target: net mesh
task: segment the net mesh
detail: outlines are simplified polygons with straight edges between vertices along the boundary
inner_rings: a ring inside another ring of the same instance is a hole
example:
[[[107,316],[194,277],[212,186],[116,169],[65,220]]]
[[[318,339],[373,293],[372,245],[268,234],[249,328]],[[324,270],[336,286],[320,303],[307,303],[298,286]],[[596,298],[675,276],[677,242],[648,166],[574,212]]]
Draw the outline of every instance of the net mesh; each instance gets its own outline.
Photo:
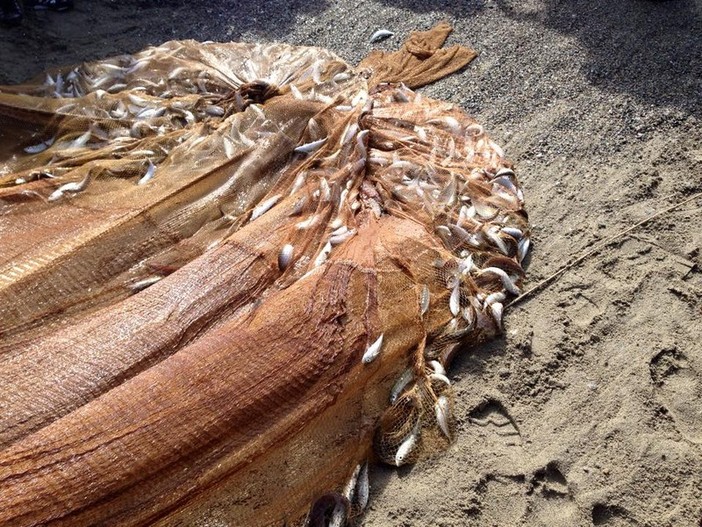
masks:
[[[408,463],[451,438],[449,381],[444,371],[459,343],[474,343],[498,333],[505,299],[519,290],[530,235],[522,195],[510,162],[479,125],[453,105],[429,99],[410,90],[462,68],[476,53],[459,46],[441,50],[450,29],[446,24],[413,35],[398,53],[372,53],[355,70],[325,49],[282,45],[170,42],[138,53],[52,71],[36,81],[0,89],[0,450],[0,525],[339,525],[354,521],[368,502],[367,461],[374,458],[395,465]]]

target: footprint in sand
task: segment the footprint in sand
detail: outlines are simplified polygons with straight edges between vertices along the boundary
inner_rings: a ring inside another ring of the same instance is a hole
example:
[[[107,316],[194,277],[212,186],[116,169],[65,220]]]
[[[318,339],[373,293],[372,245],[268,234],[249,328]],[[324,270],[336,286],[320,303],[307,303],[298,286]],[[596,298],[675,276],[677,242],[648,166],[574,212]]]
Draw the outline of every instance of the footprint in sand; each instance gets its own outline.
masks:
[[[627,527],[633,524],[628,513],[625,509],[615,505],[609,505],[600,503],[596,503],[593,507],[591,514],[592,514],[592,522],[594,526],[616,527]]]
[[[525,497],[523,476],[508,476],[492,474],[488,476],[478,485],[477,492],[479,506],[474,516],[477,521],[476,525],[488,525],[501,526],[516,525],[524,515],[528,507]]]
[[[501,402],[494,400],[487,400],[469,412],[469,422],[474,426],[479,427],[476,432],[484,446],[484,453],[495,456],[492,466],[493,472],[485,475],[476,486],[476,502],[472,516],[478,519],[479,525],[515,525],[525,514],[527,507],[525,488],[525,477],[521,473],[524,455],[521,436],[516,423]]]
[[[579,513],[569,488],[567,480],[554,462],[535,472],[530,482],[530,487],[527,492],[529,505],[525,517],[525,523],[529,525],[542,526],[558,526],[569,527],[580,523]]]
[[[700,382],[700,376],[690,363],[685,354],[675,348],[669,348],[661,351],[650,360],[650,372],[652,380],[658,389],[659,397],[672,416],[680,433],[688,440],[698,444],[702,444],[702,382]]]
[[[503,405],[497,400],[488,400],[470,412],[469,421],[473,424],[484,428],[484,440],[495,445],[494,450],[505,452],[511,469],[518,472],[510,475],[495,473],[489,474],[478,485],[477,492],[479,505],[476,509],[482,525],[514,525],[520,523],[532,526],[567,527],[584,524],[570,491],[567,480],[557,467],[557,463],[552,462],[532,474],[525,475],[519,472],[524,469],[525,452],[522,437],[517,424]]]
[[[486,430],[492,433],[493,438],[507,446],[522,446],[522,439],[516,424],[504,407],[500,402],[493,400],[488,400],[483,404],[474,409],[469,416],[469,421],[473,424],[486,428]]]

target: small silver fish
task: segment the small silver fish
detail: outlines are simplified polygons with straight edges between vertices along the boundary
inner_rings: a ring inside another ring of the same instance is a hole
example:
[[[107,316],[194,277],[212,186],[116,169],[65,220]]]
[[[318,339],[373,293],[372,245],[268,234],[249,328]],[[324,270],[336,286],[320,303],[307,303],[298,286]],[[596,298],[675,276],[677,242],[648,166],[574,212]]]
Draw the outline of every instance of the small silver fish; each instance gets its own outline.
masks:
[[[88,180],[87,176],[85,179],[79,182],[70,182],[65,184],[61,186],[57,189],[48,197],[48,201],[54,201],[62,197],[65,192],[80,192],[86,188]]]
[[[432,368],[435,373],[443,375],[446,375],[446,371],[444,367],[440,362],[436,360],[433,360],[429,362],[429,366]]]
[[[314,152],[317,150],[326,142],[327,138],[326,137],[321,139],[304,144],[299,146],[294,149],[294,152],[297,153],[309,154]]]
[[[358,131],[358,123],[350,123],[342,136],[341,143],[341,147],[351,141],[351,139],[355,136]]]
[[[363,130],[357,134],[356,138],[357,144],[361,158],[366,159],[367,157],[367,151],[365,143],[365,139],[369,132],[368,130]]]
[[[340,234],[334,235],[329,238],[329,243],[333,246],[339,245],[343,243],[352,237],[356,234],[356,230],[352,229]]]
[[[395,466],[399,466],[403,465],[413,452],[417,444],[419,436],[419,424],[417,423],[412,431],[402,443],[396,452],[394,460]]]
[[[504,293],[500,292],[496,292],[488,295],[484,300],[484,306],[488,306],[496,302],[502,302],[506,297]]]
[[[136,118],[141,119],[147,119],[156,118],[162,116],[165,112],[165,108],[161,107],[162,108],[145,108],[137,113]]]
[[[476,124],[478,123],[474,123],[466,127],[465,132],[470,136],[478,136],[482,135],[484,131],[482,125]]]
[[[279,253],[278,258],[278,266],[281,272],[287,269],[291,262],[294,251],[294,247],[290,244],[285,244]]]
[[[135,105],[137,106],[144,107],[148,104],[147,100],[132,93],[129,93],[128,96],[129,100]]]
[[[401,375],[392,387],[390,397],[390,403],[394,404],[397,399],[403,391],[408,384],[414,379],[414,373],[411,368],[407,368]]]
[[[111,116],[115,118],[116,119],[120,119],[124,118],[127,114],[127,109],[125,105],[120,101],[119,101],[116,108],[113,110],[109,112]]]
[[[389,168],[392,169],[411,170],[419,168],[419,166],[409,161],[403,160],[396,160],[391,164]]]
[[[474,308],[470,305],[465,307],[462,311],[462,315],[464,319],[468,324],[468,328],[472,328],[475,322],[475,315]]]
[[[314,262],[314,267],[318,267],[325,263],[332,249],[332,244],[328,241],[323,247]]]
[[[224,115],[225,111],[222,107],[214,105],[209,105],[205,107],[205,113],[211,116],[218,117],[220,117]]]
[[[436,227],[436,230],[440,237],[445,240],[450,241],[452,234],[451,230],[446,226],[444,225],[440,225]]]
[[[468,254],[465,258],[460,259],[458,263],[458,270],[459,274],[466,275],[470,273],[474,266],[472,254]]]
[[[62,73],[58,73],[56,79],[55,84],[54,82],[55,89],[54,93],[59,95],[57,96],[61,97],[62,96],[63,86],[63,78],[61,74]]]
[[[69,148],[80,148],[86,145],[92,135],[90,131],[87,131],[80,136],[72,142],[70,143]]]
[[[427,121],[427,124],[441,125],[446,127],[452,132],[457,134],[461,132],[461,127],[458,121],[454,117],[448,116],[443,116],[438,118],[434,118]]]
[[[181,66],[173,70],[168,76],[168,80],[173,80],[186,70],[186,68]]]
[[[370,43],[375,43],[389,38],[395,35],[393,32],[385,29],[380,29],[373,33],[370,39]]]
[[[70,103],[56,109],[54,113],[64,113],[69,112],[69,111],[74,109],[77,105],[74,103]]]
[[[50,138],[43,142],[30,146],[24,148],[24,151],[29,154],[34,154],[39,153],[45,150],[53,144],[55,138]]]
[[[300,91],[294,84],[290,84],[290,90],[294,98],[300,100],[305,99]]]
[[[344,497],[352,503],[356,494],[356,489],[361,468],[361,465],[357,465],[349,480],[345,486],[343,492]]]
[[[451,386],[451,383],[447,376],[444,374],[438,373],[433,373],[429,375],[430,380],[436,380],[441,382],[447,385],[447,386]]]
[[[390,164],[392,160],[388,158],[380,155],[373,155],[368,158],[368,163],[371,164],[377,164],[382,166],[386,166]]]
[[[296,224],[296,228],[302,230],[309,228],[313,226],[319,221],[320,217],[320,216],[315,214],[306,220],[301,221]]]
[[[138,180],[137,184],[139,185],[143,185],[150,181],[154,176],[156,167],[149,159],[148,163],[148,167],[146,173]]]
[[[135,62],[130,68],[126,70],[126,73],[129,74],[133,73],[142,69],[148,65],[150,58],[146,58]]]
[[[493,317],[498,326],[500,328],[502,324],[503,304],[499,302],[495,302],[489,305]]]
[[[141,291],[154,284],[161,280],[164,277],[158,276],[154,276],[139,281],[129,285],[129,289],[133,292],[137,292]]]
[[[497,176],[490,182],[494,185],[501,187],[511,193],[515,195],[518,193],[518,189],[511,178],[507,176]]]
[[[239,130],[239,128],[233,125],[231,128],[230,133],[232,140],[236,143],[240,143],[247,147],[251,147],[255,145],[255,141],[254,141]],[[188,113],[192,116],[191,112],[186,112]]]
[[[437,400],[435,404],[435,412],[437,421],[443,433],[450,439],[450,435],[449,420],[450,410],[448,398],[442,394]]]
[[[369,497],[369,485],[368,464],[366,461],[363,465],[358,476],[358,482],[356,490],[357,503],[361,510],[365,509],[368,503]]]
[[[503,270],[499,268],[495,267],[488,267],[482,270],[480,274],[488,273],[492,273],[498,275],[501,279],[502,283],[506,290],[512,294],[516,295],[520,295],[520,290],[514,283],[507,273]]]
[[[322,202],[326,202],[330,201],[331,193],[331,189],[328,182],[323,176],[320,180],[320,197]]]
[[[305,182],[307,173],[303,171],[301,171],[296,177],[296,178],[292,186],[290,193],[291,195],[298,191],[302,186]]]
[[[346,519],[347,514],[346,509],[342,501],[338,501],[335,506],[332,512],[331,517],[328,524],[328,527],[344,527],[346,524]]]
[[[367,349],[362,358],[362,363],[367,364],[371,363],[380,353],[383,342],[384,334],[381,334]]]
[[[253,221],[258,218],[264,214],[274,206],[279,200],[281,196],[280,195],[276,195],[271,197],[259,204],[253,209],[250,221]]]
[[[342,72],[334,75],[332,79],[335,82],[343,82],[350,79],[352,75],[348,72]]]
[[[108,93],[116,93],[122,90],[127,87],[127,84],[123,83],[116,83],[109,87],[107,90]],[[108,80],[110,80],[109,77]]]
[[[508,255],[509,253],[508,247],[505,243],[496,232],[493,228],[487,230],[486,235],[498,248],[503,254]]]
[[[427,285],[423,285],[422,290],[420,296],[420,315],[423,316],[428,310],[430,303],[430,294],[429,289]]]
[[[338,236],[347,233],[349,230],[347,226],[342,224],[337,227],[331,232],[331,236]]]
[[[227,159],[232,159],[234,156],[234,146],[233,141],[229,136],[225,135],[224,137],[223,135],[223,144],[225,152]]]
[[[455,318],[460,312],[460,283],[456,280],[456,284],[453,288],[449,300],[449,305],[451,313]]]
[[[518,257],[520,264],[528,253],[530,246],[530,242],[529,238],[524,238],[518,242]]]
[[[523,233],[520,229],[512,227],[503,227],[501,231],[505,233],[512,237],[516,239],[514,240],[519,240],[523,237]]]

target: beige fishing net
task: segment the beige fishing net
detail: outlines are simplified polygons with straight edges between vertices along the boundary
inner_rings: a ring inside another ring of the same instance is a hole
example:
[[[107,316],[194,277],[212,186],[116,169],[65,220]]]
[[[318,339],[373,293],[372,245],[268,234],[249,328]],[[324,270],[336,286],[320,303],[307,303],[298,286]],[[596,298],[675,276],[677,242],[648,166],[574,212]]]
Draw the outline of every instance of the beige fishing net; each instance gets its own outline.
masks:
[[[353,523],[368,502],[368,460],[400,465],[415,461],[429,445],[446,445],[451,438],[449,381],[444,369],[458,345],[477,342],[500,331],[503,303],[520,289],[529,234],[522,194],[511,166],[480,126],[456,107],[410,91],[464,67],[476,54],[461,46],[440,49],[451,28],[444,24],[412,36],[398,53],[372,53],[355,70],[324,49],[283,45],[171,42],[130,55],[48,72],[34,83],[0,88],[0,509],[0,525],[136,525],[339,526]]]

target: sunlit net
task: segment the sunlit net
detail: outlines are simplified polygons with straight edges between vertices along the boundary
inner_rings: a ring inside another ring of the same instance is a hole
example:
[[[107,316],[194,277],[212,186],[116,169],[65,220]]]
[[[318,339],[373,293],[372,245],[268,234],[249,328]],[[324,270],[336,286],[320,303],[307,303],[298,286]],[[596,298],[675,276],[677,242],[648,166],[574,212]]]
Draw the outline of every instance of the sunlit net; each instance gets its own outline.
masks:
[[[141,52],[50,72],[34,83],[0,89],[0,419],[0,525],[325,525],[343,525],[360,515],[368,500],[368,460],[398,465],[414,462],[429,448],[448,444],[452,435],[450,382],[444,369],[459,346],[478,342],[500,331],[504,302],[518,292],[524,275],[521,264],[529,248],[529,227],[514,169],[480,125],[454,105],[433,100],[410,90],[464,67],[476,54],[459,46],[440,50],[451,28],[444,24],[415,35],[396,54],[373,53],[355,69],[324,49],[283,45],[171,42]]]

